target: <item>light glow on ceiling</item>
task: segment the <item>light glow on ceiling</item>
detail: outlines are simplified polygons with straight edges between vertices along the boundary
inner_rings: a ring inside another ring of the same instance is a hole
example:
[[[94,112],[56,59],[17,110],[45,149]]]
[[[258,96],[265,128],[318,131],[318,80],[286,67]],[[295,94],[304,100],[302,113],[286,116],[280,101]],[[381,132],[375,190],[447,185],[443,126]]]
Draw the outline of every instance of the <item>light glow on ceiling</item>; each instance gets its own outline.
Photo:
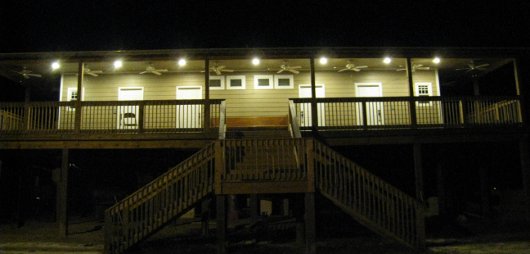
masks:
[[[60,68],[61,66],[59,62],[60,61],[54,61],[51,65],[51,69],[54,70],[56,70]]]
[[[115,60],[113,64],[115,70],[116,69],[120,69],[123,65],[123,64],[122,60]]]
[[[328,62],[328,58],[324,57],[322,57],[319,59],[319,63],[323,65],[327,64]]]
[[[180,58],[178,61],[178,66],[182,67],[186,65],[187,63],[186,59],[184,58]]]
[[[392,62],[392,58],[388,57],[384,57],[383,62],[383,63],[388,64],[390,64]]]
[[[441,62],[441,58],[439,57],[434,57],[432,61],[434,64],[439,64]]]
[[[260,64],[260,59],[256,57],[255,56],[252,60],[252,64],[256,66]]]

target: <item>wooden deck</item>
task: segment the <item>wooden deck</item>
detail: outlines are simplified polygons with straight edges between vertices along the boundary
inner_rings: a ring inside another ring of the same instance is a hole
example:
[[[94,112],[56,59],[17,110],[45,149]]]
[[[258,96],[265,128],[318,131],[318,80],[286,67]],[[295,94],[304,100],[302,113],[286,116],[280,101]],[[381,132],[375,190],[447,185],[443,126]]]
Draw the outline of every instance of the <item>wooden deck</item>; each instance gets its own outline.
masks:
[[[463,140],[511,139],[524,133],[524,121],[520,98],[516,96],[476,96],[472,97],[400,97],[354,98],[301,98],[291,99],[285,116],[257,118],[227,117],[224,100],[111,101],[54,102],[0,103],[0,149],[119,148],[200,148],[212,141],[225,137],[226,128],[243,126],[247,128],[288,126],[294,137],[319,135],[330,143],[339,145],[379,143],[448,142]]]

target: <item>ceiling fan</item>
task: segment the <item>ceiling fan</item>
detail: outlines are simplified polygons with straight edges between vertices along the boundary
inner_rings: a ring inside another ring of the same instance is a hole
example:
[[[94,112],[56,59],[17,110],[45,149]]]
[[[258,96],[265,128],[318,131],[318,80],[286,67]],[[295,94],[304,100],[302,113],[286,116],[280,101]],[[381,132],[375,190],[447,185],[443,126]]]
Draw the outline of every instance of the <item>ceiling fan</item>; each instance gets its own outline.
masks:
[[[228,69],[227,70],[225,65],[218,65],[216,62],[214,65],[210,67],[210,71],[214,72],[216,75],[220,75],[224,72],[234,72],[234,70]]]
[[[33,73],[33,71],[29,70],[25,67],[22,67],[24,68],[20,71],[12,71],[19,74],[25,79],[29,79],[33,77],[40,78],[43,76],[41,74]]]
[[[357,66],[349,61],[348,62],[345,66],[346,67],[342,69],[337,72],[352,71],[358,72],[365,68],[367,68],[369,67],[365,65]]]
[[[429,66],[425,66],[422,64],[413,64],[412,67],[412,72],[415,72],[417,70],[430,70],[430,67]],[[400,68],[396,69],[396,71],[404,71],[407,69],[403,67],[401,65]]]
[[[299,74],[299,71],[296,69],[300,69],[303,67],[301,66],[290,66],[286,63],[288,62],[284,62],[281,66],[280,64],[280,70],[276,72],[279,74],[285,71],[290,72],[294,74]]]
[[[150,63],[146,68],[146,70],[139,73],[140,74],[149,74],[149,73],[161,76],[163,72],[167,72],[169,70],[165,69],[157,69]]]
[[[478,71],[482,71],[486,69],[487,69],[488,66],[490,66],[490,64],[486,63],[478,65],[475,64],[473,60],[471,60],[470,63],[467,64],[468,67],[456,69],[457,70],[465,70],[465,72]]]
[[[100,76],[98,75],[103,73],[103,71],[101,70],[92,70],[90,69],[85,67],[84,69],[84,73],[91,76],[95,77]]]

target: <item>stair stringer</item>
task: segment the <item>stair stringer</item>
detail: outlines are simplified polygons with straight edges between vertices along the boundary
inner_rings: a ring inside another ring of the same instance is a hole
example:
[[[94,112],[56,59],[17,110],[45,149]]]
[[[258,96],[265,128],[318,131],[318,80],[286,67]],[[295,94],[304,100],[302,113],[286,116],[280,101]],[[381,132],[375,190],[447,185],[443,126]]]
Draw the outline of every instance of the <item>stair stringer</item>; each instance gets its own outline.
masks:
[[[414,249],[422,249],[424,245],[424,239],[422,207],[420,202],[350,160],[321,142],[314,141],[316,185],[318,191],[325,197],[358,222],[379,235]],[[368,217],[376,217],[374,219]]]
[[[194,207],[199,202],[213,192],[213,183],[215,164],[214,159],[215,155],[214,142],[191,156],[127,197],[105,211],[105,253],[121,253],[157,232],[170,222],[179,217]]]

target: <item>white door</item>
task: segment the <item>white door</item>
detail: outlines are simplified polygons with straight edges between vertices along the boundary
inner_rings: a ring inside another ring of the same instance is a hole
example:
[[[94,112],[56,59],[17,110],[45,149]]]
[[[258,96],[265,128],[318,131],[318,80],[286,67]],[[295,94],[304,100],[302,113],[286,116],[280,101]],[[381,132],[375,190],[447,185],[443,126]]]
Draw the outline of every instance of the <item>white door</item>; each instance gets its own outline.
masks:
[[[195,104],[197,105],[177,105],[176,114],[177,114],[176,119],[177,119],[176,128],[201,128],[202,124],[201,117],[203,109],[201,105]],[[176,96],[177,100],[185,100],[202,99],[202,87],[198,86],[186,86],[184,87],[177,87],[177,92]]]
[[[366,104],[366,113],[367,125],[384,125],[383,102],[372,102],[368,101]],[[381,83],[355,83],[356,97],[382,97],[382,87]],[[363,125],[363,109],[360,103],[357,108],[357,125]]]
[[[117,129],[134,129],[138,128],[138,114],[139,110],[138,106],[132,105],[124,105],[118,107],[117,117],[118,115],[117,124]],[[118,101],[134,101],[143,100],[143,87],[132,87],[130,88],[119,88],[118,95]]]
[[[312,125],[311,118],[311,103],[304,103],[300,105],[300,127],[308,127]],[[299,85],[299,98],[311,98],[312,96],[311,89],[311,85]],[[318,112],[318,126],[325,126],[325,111],[324,104],[317,104]],[[316,91],[316,98],[325,98],[325,90],[324,85],[320,84],[315,85]]]

